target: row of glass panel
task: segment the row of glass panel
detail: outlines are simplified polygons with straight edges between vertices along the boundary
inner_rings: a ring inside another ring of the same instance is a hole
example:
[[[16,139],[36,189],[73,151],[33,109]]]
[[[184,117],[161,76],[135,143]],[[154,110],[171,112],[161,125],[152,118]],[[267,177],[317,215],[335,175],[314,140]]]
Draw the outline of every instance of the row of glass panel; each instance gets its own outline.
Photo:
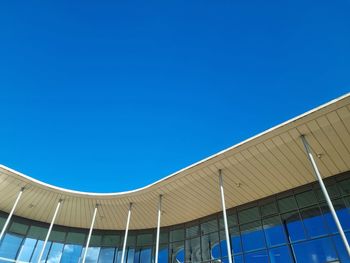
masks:
[[[236,263],[243,262],[251,263],[268,262],[337,262],[350,262],[339,235],[330,236],[297,243],[280,246],[268,249],[264,249],[242,254],[238,254],[234,256]],[[37,262],[39,254],[43,245],[43,241],[29,238],[24,238],[14,234],[7,234],[2,246],[3,252],[0,258],[0,262]],[[61,262],[80,262],[84,250],[81,245],[70,244],[66,244],[55,242],[49,242],[45,250],[42,262],[58,263]],[[91,263],[95,262],[102,263],[120,263],[121,259],[121,249],[110,247],[89,247],[87,255],[86,262]],[[222,241],[218,244],[215,244],[209,251],[208,257],[201,258],[200,249],[193,246],[188,260],[192,262],[211,261],[227,261],[226,241]],[[126,255],[126,262],[131,263],[148,263],[153,262],[154,258],[152,254],[154,247],[147,247],[143,248],[128,248]],[[180,250],[172,251],[171,262],[185,262],[185,251],[180,248]],[[169,255],[168,246],[164,245],[160,246],[159,261],[161,263],[169,261]],[[347,233],[349,240],[350,234]]]
[[[316,184],[298,189],[234,209],[228,211],[228,216],[233,252],[237,262],[288,262],[329,262],[336,260],[348,263],[343,245],[337,234],[337,230],[332,218]],[[226,245],[221,213],[212,216],[182,225],[161,229],[159,262],[180,262],[225,261],[227,256]],[[0,245],[0,262],[36,262],[43,245],[43,241],[47,232],[47,225],[15,217]],[[43,262],[78,262],[83,254],[87,230],[75,229],[55,226],[44,254]],[[113,262],[120,263],[123,231],[94,231],[86,262]],[[130,231],[126,261],[132,263],[143,262],[147,263],[153,260],[155,236],[155,230]],[[350,231],[350,180],[348,175],[327,180],[327,187],[330,192],[342,225],[346,231]],[[0,218],[1,227],[7,215],[3,214]],[[310,260],[311,255],[315,256]]]

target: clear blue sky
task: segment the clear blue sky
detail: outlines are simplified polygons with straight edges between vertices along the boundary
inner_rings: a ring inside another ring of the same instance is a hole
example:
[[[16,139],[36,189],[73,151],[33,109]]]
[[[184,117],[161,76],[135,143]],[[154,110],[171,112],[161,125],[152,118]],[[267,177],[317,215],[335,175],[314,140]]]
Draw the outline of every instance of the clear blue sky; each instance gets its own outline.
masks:
[[[341,95],[350,90],[350,1],[206,1],[122,1],[9,1],[0,3],[0,163],[48,183],[76,190],[103,192],[113,192],[141,187],[258,133]]]

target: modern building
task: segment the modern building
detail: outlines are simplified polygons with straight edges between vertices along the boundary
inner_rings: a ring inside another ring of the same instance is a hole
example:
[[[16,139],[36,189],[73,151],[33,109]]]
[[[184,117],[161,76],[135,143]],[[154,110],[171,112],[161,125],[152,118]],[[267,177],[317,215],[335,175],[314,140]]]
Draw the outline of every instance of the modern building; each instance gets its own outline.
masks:
[[[99,263],[215,262],[257,263],[264,262],[316,262],[350,262],[349,252],[350,230],[350,93],[279,125],[140,189],[126,192],[103,194],[73,191],[46,184],[4,166],[0,166],[0,262]]]

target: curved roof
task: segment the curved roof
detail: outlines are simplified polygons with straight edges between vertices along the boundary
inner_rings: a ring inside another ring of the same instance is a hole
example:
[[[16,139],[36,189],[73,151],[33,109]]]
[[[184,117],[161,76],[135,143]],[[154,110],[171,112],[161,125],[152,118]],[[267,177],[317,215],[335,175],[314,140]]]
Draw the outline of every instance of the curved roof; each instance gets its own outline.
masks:
[[[55,224],[74,227],[89,228],[95,204],[99,204],[98,215],[95,225],[95,229],[124,229],[127,215],[128,206],[131,201],[134,205],[130,225],[130,229],[142,229],[156,227],[157,215],[158,195],[163,194],[163,212],[161,225],[166,226],[186,222],[221,211],[220,196],[218,182],[218,170],[222,169],[224,180],[225,195],[227,209],[312,182],[314,178],[300,139],[300,135],[304,134],[308,140],[312,150],[319,156],[317,160],[322,176],[327,177],[350,170],[350,93],[246,140],[170,175],[148,186],[131,191],[103,194],[82,192],[65,189],[44,183],[4,166],[0,164],[0,210],[9,212],[21,187],[26,187],[14,215],[44,222],[50,222],[56,205],[59,199],[64,199]]]

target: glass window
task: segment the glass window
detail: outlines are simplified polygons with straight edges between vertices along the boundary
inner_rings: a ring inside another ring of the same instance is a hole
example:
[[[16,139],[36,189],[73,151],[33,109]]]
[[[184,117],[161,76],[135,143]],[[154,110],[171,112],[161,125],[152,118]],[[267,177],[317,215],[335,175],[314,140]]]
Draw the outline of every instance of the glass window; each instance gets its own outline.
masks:
[[[303,219],[304,226],[310,238],[311,237],[318,237],[327,234],[327,230],[325,226],[324,220],[318,207],[314,206],[306,209],[301,210],[300,212]]]
[[[7,215],[6,216],[2,214],[0,214],[0,229],[2,229],[6,221]]]
[[[201,224],[201,230],[202,234],[206,234],[211,233],[217,231],[218,231],[218,229],[217,220],[215,219],[213,220],[212,220],[205,222]]]
[[[88,246],[92,247],[96,247],[101,246],[102,240],[102,235],[94,235],[94,234],[91,236],[90,245]]]
[[[135,250],[134,248],[129,248],[127,254],[127,263],[132,263],[134,262]],[[137,263],[136,261],[135,263]]]
[[[241,211],[238,212],[239,223],[241,224],[250,222],[258,220],[260,218],[260,214],[258,206],[254,207]]]
[[[137,236],[137,246],[142,246],[151,245],[152,243],[152,234],[142,234]]]
[[[13,222],[10,227],[9,230],[9,232],[15,233],[21,235],[26,235],[28,229],[28,225],[16,222]]]
[[[227,213],[227,217],[228,225],[229,227],[238,225],[237,213],[236,212],[232,213],[233,212],[229,212]]]
[[[115,253],[115,248],[101,248],[99,258],[98,263],[113,263],[113,261]]]
[[[345,203],[345,207],[349,208],[350,210],[350,196],[346,196],[348,197],[343,197],[344,203]]]
[[[229,227],[234,226],[236,226],[238,223],[237,217],[237,213],[230,211],[228,211],[227,218],[227,222]],[[222,213],[220,213],[219,222],[220,229],[224,229],[225,225],[224,227],[224,221],[222,215]]]
[[[321,204],[320,205],[321,209],[325,223],[329,233],[337,233],[338,231],[338,230],[335,223],[332,215],[327,204],[325,203]],[[335,205],[334,203],[335,210],[336,209],[337,209]],[[336,201],[335,199],[333,202]]]
[[[168,263],[168,246],[166,245],[160,245],[158,258],[158,262],[161,263]]]
[[[260,221],[258,222],[251,223],[244,225],[242,225],[241,228],[242,242],[244,251],[250,251],[260,249],[265,247],[265,240],[264,233],[262,229]]]
[[[241,239],[240,234],[238,228],[239,227],[235,227],[230,229],[231,243],[232,250],[233,254],[241,253],[242,252]]]
[[[297,243],[293,245],[296,258],[298,262],[303,262],[307,263],[312,262],[316,263],[321,262],[330,262],[338,260],[335,250],[331,241],[329,238],[320,238],[322,239],[317,239],[305,242]]]
[[[198,236],[200,234],[199,231],[199,225],[194,225],[196,226],[187,227],[186,230],[186,238],[190,238]]]
[[[346,195],[350,195],[350,179],[348,179],[338,182],[339,187],[342,195],[344,196]]]
[[[282,215],[282,224],[289,240],[293,242],[296,241],[305,239],[306,237],[303,225],[298,212],[296,211],[297,212],[293,212]]]
[[[130,247],[135,247],[136,239],[135,233],[132,234],[127,237],[127,246]],[[123,236],[123,240],[124,242],[124,238]]]
[[[180,262],[184,262],[185,255],[184,254],[184,243],[182,242],[176,242],[171,244],[170,243],[171,261],[171,262],[176,263]]]
[[[42,258],[40,262],[41,263],[45,263],[47,258],[48,254],[49,253],[52,242],[47,242],[47,245],[45,247]],[[40,250],[41,251],[37,250],[35,251],[31,260],[32,263],[37,263],[39,258],[40,252],[41,254],[42,246]]]
[[[52,230],[49,238],[52,241],[64,243],[65,241],[66,232],[61,231],[57,230]]]
[[[165,230],[161,229],[160,232],[160,236],[159,241],[161,244],[168,243],[169,241],[169,235],[167,230]],[[153,241],[156,242],[156,240]]]
[[[119,246],[120,244],[120,236],[118,235],[103,235],[102,244],[102,246],[108,246],[112,247]]]
[[[16,260],[29,262],[30,259],[33,253],[35,246],[38,240],[30,238],[26,238],[22,244],[18,255]]]
[[[149,263],[151,262],[152,254],[152,248],[150,247],[146,248],[143,248],[140,253],[140,263]],[[158,254],[158,258],[159,260],[159,256]]]
[[[187,261],[196,262],[200,262],[201,260],[200,240],[200,239],[198,236],[197,238],[195,238],[188,240],[185,241],[185,260]]]
[[[30,262],[37,263],[42,249],[44,244],[44,241],[40,240],[38,240],[37,244],[32,257]],[[48,242],[45,248],[42,259],[46,259],[48,253],[51,245],[51,242]]]
[[[211,250],[212,256],[212,258],[216,259],[220,257],[220,243],[216,243],[216,245],[215,243]]]
[[[7,233],[3,238],[3,239],[0,246],[0,257],[7,259],[15,259],[16,256],[22,242],[23,238],[22,236],[14,235],[16,234],[11,234]]]
[[[329,195],[331,199],[335,198],[340,197],[339,191],[338,190],[337,185],[333,184],[327,184],[326,182],[326,188]],[[325,198],[323,193],[318,184],[315,186],[315,190],[317,198],[320,202],[325,201]]]
[[[332,200],[332,201],[340,222],[344,230],[350,230],[350,204],[349,206],[350,201],[350,197],[346,197],[345,200],[345,205],[342,199]],[[322,202],[321,207],[322,211],[328,229],[330,233],[337,233],[338,231],[332,215],[327,204]],[[349,201],[346,200],[349,199]]]
[[[66,238],[66,243],[78,244],[83,245],[85,240],[85,234],[81,233],[73,232],[68,232],[67,239]]]
[[[337,251],[340,259],[342,263],[350,263],[350,257],[349,257],[344,244],[340,236],[338,235],[332,237],[333,240]],[[346,234],[347,240],[350,241],[350,232],[349,232],[347,233]]]
[[[338,206],[336,210],[336,212],[339,218],[339,220],[344,230],[350,230],[350,196],[342,198],[344,199],[345,206],[344,204]]]
[[[133,262],[138,263],[140,262],[140,252],[141,252],[140,248],[136,248],[135,250]]]
[[[255,252],[253,253],[249,253],[245,254],[245,262],[248,263],[267,263],[269,262],[266,250],[262,250],[262,251]]]
[[[117,263],[121,263],[122,251],[122,249],[117,249],[115,253],[115,261],[113,262]],[[125,260],[124,261],[125,263]]]
[[[178,229],[170,231],[170,238],[171,242],[183,240],[184,238],[184,229]]]
[[[234,258],[234,263],[244,263],[243,259],[243,255],[235,255]]]
[[[100,247],[89,247],[87,251],[85,262],[88,263],[97,263],[100,251]],[[83,256],[86,248],[84,248],[81,255]]]
[[[293,196],[289,196],[278,200],[278,205],[281,213],[292,211],[297,209],[297,204]]]
[[[32,238],[37,239],[45,240],[48,230],[47,228],[35,226],[31,226],[28,232],[28,237]]]
[[[54,242],[51,247],[47,260],[48,263],[59,263],[61,259],[63,247],[64,245],[62,243],[58,243]]]
[[[291,257],[290,250],[287,246],[283,246],[281,247],[273,248],[269,250],[270,262],[273,263],[293,263],[293,261]]]
[[[344,230],[350,230],[350,208],[345,206],[343,201],[342,199],[338,199],[332,201],[340,222]],[[322,203],[324,204],[321,204],[321,208],[329,231],[332,233],[337,233],[338,229],[335,223],[332,215],[326,203]],[[350,199],[350,197],[345,197],[349,199]]]
[[[309,191],[297,194],[296,195],[296,199],[299,207],[302,208],[312,205],[317,204],[317,200],[315,195],[312,189]]]
[[[225,233],[224,232],[220,232],[220,238],[221,236],[220,245],[221,257],[228,257],[227,244],[225,237]],[[224,239],[221,237],[224,236]]]
[[[267,218],[263,220],[263,225],[266,237],[266,240],[269,247],[287,243],[286,242],[286,236],[284,230],[284,228],[281,222],[280,216],[276,216],[268,218]]]
[[[202,244],[202,257],[203,261],[211,260],[212,259],[216,259],[220,257],[220,255],[214,255],[212,252],[213,247],[217,246],[219,243],[219,236],[217,232],[215,232],[210,234],[202,236],[201,240]]]
[[[275,201],[271,201],[271,202],[261,205],[261,212],[263,217],[266,216],[272,215],[278,213],[277,207]]]
[[[76,263],[79,261],[82,249],[82,246],[80,245],[71,244],[67,244],[64,246],[63,255],[62,253],[61,263]]]

